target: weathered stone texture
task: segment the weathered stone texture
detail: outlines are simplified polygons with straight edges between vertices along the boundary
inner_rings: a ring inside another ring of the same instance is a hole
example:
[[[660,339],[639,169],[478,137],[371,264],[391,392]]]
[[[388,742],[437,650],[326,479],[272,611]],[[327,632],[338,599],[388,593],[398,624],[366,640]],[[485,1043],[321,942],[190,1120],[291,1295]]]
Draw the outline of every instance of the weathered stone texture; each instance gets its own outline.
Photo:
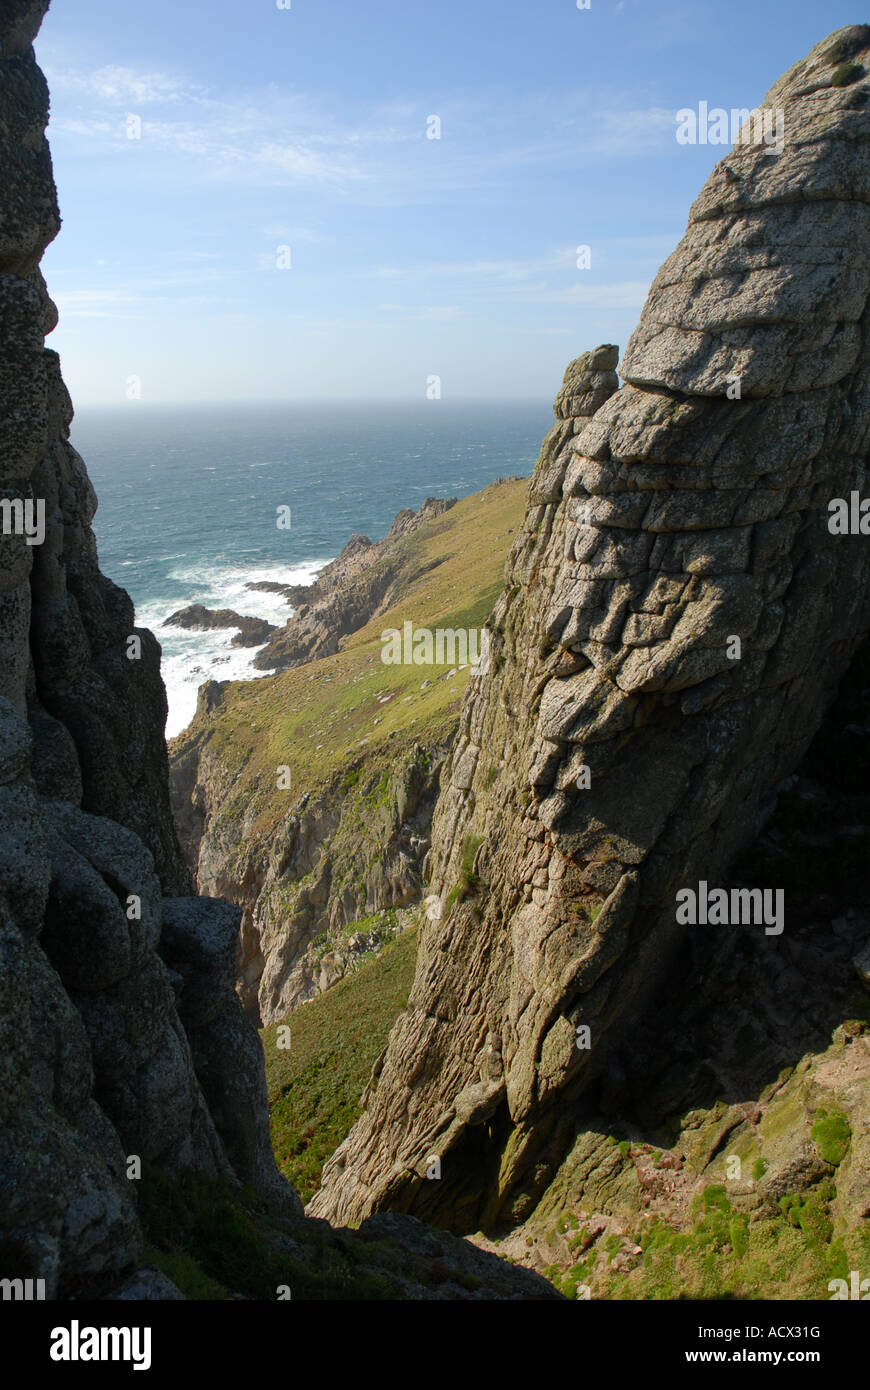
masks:
[[[363,1117],[327,1167],[314,1212],[350,1220],[389,1206],[470,1231],[497,1217],[518,1217],[513,1195],[553,1173],[571,1133],[571,1109],[664,972],[683,930],[675,921],[675,893],[704,879],[714,885],[768,808],[777,785],[799,762],[870,623],[870,539],[829,532],[827,503],[854,490],[866,497],[870,407],[867,221],[870,184],[870,92],[864,31],[849,29],[820,44],[773,88],[766,102],[785,114],[784,150],[738,145],[717,165],[691,212],[687,235],[660,271],[621,365],[624,387],[615,392],[613,349],[602,349],[570,366],[530,489],[527,519],[508,563],[505,592],[493,612],[490,671],[471,680],[433,828],[431,875],[445,912],[424,928],[414,988],[369,1084]],[[858,80],[834,87],[834,41],[854,47]],[[425,1180],[432,1153],[442,1157],[442,1180]],[[580,1025],[591,1028],[591,1049],[575,1045]]]
[[[68,441],[72,409],[56,355],[43,345],[57,318],[38,268],[41,254],[60,226],[45,131],[49,95],[30,48],[47,4],[7,0],[0,14],[0,499],[44,504],[45,536],[31,546],[6,523],[0,536],[0,1275],[45,1278],[48,1296],[103,1294],[134,1273],[142,1251],[135,1183],[126,1176],[129,1155],[171,1174],[187,1169],[259,1187],[282,1211],[300,1210],[296,1196],[278,1175],[271,1155],[261,1049],[235,997],[232,971],[209,974],[211,1018],[204,1021],[192,1007],[189,1035],[175,997],[183,976],[171,968],[179,958],[208,961],[201,944],[211,933],[231,956],[239,925],[237,910],[212,899],[163,898],[191,890],[170,815],[159,645],[148,631],[135,629],[131,599],[100,573],[91,522],[97,503],[83,462]],[[127,640],[135,632],[142,642],[141,659],[128,660]],[[172,1286],[158,1278],[153,1296],[172,1297]],[[194,1002],[202,981],[193,981],[187,995]]]

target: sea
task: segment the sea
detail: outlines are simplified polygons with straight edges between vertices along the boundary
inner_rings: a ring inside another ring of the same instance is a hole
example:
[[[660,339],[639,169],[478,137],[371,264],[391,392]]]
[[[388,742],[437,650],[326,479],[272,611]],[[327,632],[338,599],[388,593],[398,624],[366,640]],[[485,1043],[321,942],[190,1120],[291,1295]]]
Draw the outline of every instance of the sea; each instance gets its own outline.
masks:
[[[154,405],[132,400],[119,407],[78,409],[70,439],[84,459],[100,503],[93,523],[103,572],[128,591],[135,605],[137,625],[150,628],[159,639],[169,706],[167,738],[179,733],[194,716],[198,686],[209,679],[253,679],[263,675],[250,665],[257,649],[232,647],[233,630],[196,632],[163,625],[172,612],[196,602],[282,623],[293,613],[282,595],[248,589],[257,580],[307,585],[355,532],[381,540],[400,508],[418,509],[426,497],[464,497],[483,488],[496,477],[531,474],[543,437],[553,423],[552,406],[542,401],[409,403]]]

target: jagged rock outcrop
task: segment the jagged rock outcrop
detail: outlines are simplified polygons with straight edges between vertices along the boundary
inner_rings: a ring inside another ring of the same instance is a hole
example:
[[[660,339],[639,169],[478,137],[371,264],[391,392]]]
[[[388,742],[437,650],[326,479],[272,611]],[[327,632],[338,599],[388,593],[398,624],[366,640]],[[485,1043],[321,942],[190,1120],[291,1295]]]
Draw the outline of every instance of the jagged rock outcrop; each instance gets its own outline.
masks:
[[[231,968],[239,922],[236,908],[207,899],[193,899],[171,819],[164,729],[166,702],[154,636],[134,626],[131,599],[100,573],[91,522],[97,503],[83,463],[68,441],[72,409],[55,354],[43,346],[57,319],[39,270],[40,256],[60,225],[46,137],[48,93],[31,45],[48,4],[18,0],[0,13],[0,718],[0,1271],[5,1278],[45,1278],[47,1297],[104,1294],[134,1275],[142,1251],[135,1164],[170,1175],[190,1170],[235,1186],[249,1182],[284,1212],[299,1211],[298,1199],[276,1171],[269,1142],[262,1049],[236,998]]]
[[[322,786],[295,799],[279,823],[258,835],[251,830],[247,803],[240,804],[236,815],[220,814],[229,802],[233,782],[219,749],[211,751],[208,722],[198,716],[195,733],[176,740],[172,769],[172,797],[183,841],[201,891],[228,898],[241,908],[242,916],[236,967],[239,996],[252,1019],[266,1026],[340,979],[359,959],[359,944],[351,948],[344,928],[365,918],[420,902],[423,890],[423,868],[441,772],[450,741],[394,749],[389,764],[363,756],[338,771]],[[386,937],[374,921],[366,951],[379,950]]]
[[[130,598],[100,574],[90,523],[96,504],[83,462],[69,444],[70,407],[56,355],[43,347],[57,317],[39,272],[40,256],[60,225],[45,130],[49,97],[31,48],[48,0],[6,0],[0,11],[0,1273],[6,1298],[35,1278],[45,1280],[45,1298],[179,1299],[176,1277],[192,1296],[274,1298],[278,1285],[293,1284],[293,1298],[558,1299],[547,1282],[458,1240],[442,1239],[413,1220],[380,1217],[363,1231],[340,1233],[304,1217],[294,1192],[276,1171],[269,1136],[262,1048],[233,991],[238,910],[225,902],[192,897],[170,816],[159,647],[150,632],[134,628]],[[157,1261],[169,1261],[173,1275],[142,1265],[144,1224]]]
[[[474,1239],[541,1271],[562,1269],[561,1291],[572,1298],[580,1281],[590,1285],[592,1298],[728,1298],[827,1299],[835,1259],[846,1269],[862,1269],[870,1223],[870,1024],[860,981],[860,943],[870,943],[870,644],[864,643],[796,774],[788,778],[761,835],[733,866],[730,883],[771,882],[790,885],[787,942],[750,924],[685,938],[648,1011],[609,1054],[602,1075],[583,1097],[571,1149],[531,1215],[496,1242]]]
[[[716,167],[692,209],[688,231],[657,277],[620,369],[627,385],[602,401],[608,385],[590,370],[612,366],[612,356],[569,367],[560,409],[595,411],[558,425],[547,439],[531,485],[529,515],[509,561],[506,590],[493,615],[490,668],[472,680],[433,830],[430,873],[444,903],[443,918],[424,928],[412,997],[372,1075],[363,1116],[329,1164],[311,1210],[347,1219],[390,1206],[466,1230],[527,1214],[572,1142],[579,1099],[621,1036],[635,1023],[688,928],[676,921],[677,891],[720,881],[735,853],[760,825],[781,782],[797,765],[870,623],[868,538],[829,530],[829,502],[866,494],[870,407],[870,261],[870,85],[864,27],[826,39],[772,88],[765,104],[784,113],[782,152],[739,143]],[[442,1160],[441,1182],[425,1180],[432,1153]]]
[[[189,630],[238,629],[231,640],[231,645],[244,647],[264,645],[277,626],[261,618],[242,615],[228,609],[211,610],[200,604],[192,604],[171,614],[163,623],[163,627],[174,626]]]
[[[359,533],[352,536],[337,558],[319,572],[312,586],[286,587],[286,599],[297,606],[289,622],[275,633],[251,664],[264,671],[284,670],[339,651],[344,640],[390,606],[399,590],[415,577],[404,542],[426,524],[432,522],[455,505],[456,499],[427,498],[415,514],[411,509],[403,509],[396,516],[386,537],[378,543]]]

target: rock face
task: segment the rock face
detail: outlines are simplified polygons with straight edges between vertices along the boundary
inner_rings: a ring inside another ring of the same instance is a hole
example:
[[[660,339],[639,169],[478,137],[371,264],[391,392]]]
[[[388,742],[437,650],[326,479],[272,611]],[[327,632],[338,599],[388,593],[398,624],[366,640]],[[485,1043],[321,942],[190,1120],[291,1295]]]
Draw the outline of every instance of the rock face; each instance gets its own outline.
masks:
[[[369,925],[376,929],[362,950],[349,944],[345,928],[361,919],[419,903],[423,892],[422,866],[428,849],[431,818],[450,741],[396,749],[390,766],[368,766],[364,757],[334,775],[326,785],[297,799],[281,822],[261,838],[250,833],[245,808],[229,822],[218,816],[232,793],[232,777],[209,745],[209,723],[198,717],[195,732],[176,742],[172,768],[172,797],[182,839],[201,891],[228,897],[242,909],[236,985],[245,1010],[258,1025],[273,1023],[341,978],[368,951],[381,949],[387,919]]]
[[[251,1017],[268,1025],[327,988],[402,932],[425,897],[423,875],[441,772],[458,726],[461,698],[480,624],[500,591],[508,544],[523,518],[526,480],[501,480],[455,506],[429,502],[418,512],[399,513],[385,545],[392,604],[328,655],[259,681],[201,685],[195,719],[170,745],[170,795],[180,842],[200,891],[232,900],[243,909],[238,991]],[[399,632],[411,611],[448,635],[442,665],[384,661],[385,633]],[[331,571],[336,598],[355,588],[356,559],[375,547],[362,539],[349,544]]]
[[[175,626],[190,630],[239,629],[231,640],[232,645],[244,647],[263,645],[277,628],[264,619],[240,615],[229,609],[211,610],[200,604],[193,604],[172,614],[164,621],[163,626]]]
[[[416,513],[407,508],[398,513],[386,537],[381,542],[372,542],[365,535],[353,534],[337,558],[319,572],[313,585],[307,586],[284,586],[288,602],[297,605],[292,619],[272,637],[265,648],[253,659],[253,665],[263,670],[284,670],[339,651],[344,638],[360,629],[379,613],[387,609],[400,589],[414,578],[403,542],[423,525],[436,519],[454,505],[456,500],[427,498]]]
[[[657,277],[620,369],[627,385],[614,392],[614,349],[602,349],[570,366],[531,486],[526,522],[509,560],[506,589],[493,615],[490,669],[472,680],[435,817],[429,874],[446,910],[423,929],[415,986],[368,1086],[363,1117],[328,1165],[312,1210],[346,1219],[391,1206],[464,1230],[525,1215],[572,1143],[576,1103],[639,1015],[688,929],[676,922],[677,891],[717,881],[771,808],[777,787],[799,762],[870,623],[868,538],[829,530],[829,502],[866,493],[870,406],[870,205],[870,98],[866,29],[855,27],[826,39],[774,86],[765,102],[785,117],[783,150],[740,143],[717,165],[693,207],[686,236]],[[432,1154],[441,1158],[442,1180],[425,1180]]]
[[[31,46],[47,5],[17,1],[0,14],[0,550],[0,1274],[45,1279],[47,1297],[106,1293],[134,1274],[143,1247],[130,1157],[167,1175],[189,1170],[236,1185],[248,1181],[283,1211],[298,1210],[298,1199],[276,1171],[270,1148],[261,1047],[235,996],[232,968],[239,914],[225,903],[183,896],[192,890],[172,825],[164,728],[166,708],[156,640],[134,626],[131,599],[100,573],[90,523],[97,504],[83,462],[68,441],[72,410],[55,355],[43,343],[58,319],[39,272],[40,256],[60,225],[45,133],[49,96]]]

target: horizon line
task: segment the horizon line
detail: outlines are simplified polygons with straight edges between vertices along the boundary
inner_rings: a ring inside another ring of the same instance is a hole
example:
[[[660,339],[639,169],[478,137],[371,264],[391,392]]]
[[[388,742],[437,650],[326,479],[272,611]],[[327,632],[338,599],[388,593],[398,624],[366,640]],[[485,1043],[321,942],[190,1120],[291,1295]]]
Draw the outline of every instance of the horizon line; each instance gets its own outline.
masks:
[[[226,406],[305,405],[328,405],[333,409],[367,404],[414,405],[437,408],[446,404],[482,402],[504,404],[522,403],[535,404],[545,403],[552,409],[552,399],[548,396],[482,395],[454,395],[434,401],[405,396],[369,396],[351,397],[344,394],[339,401],[334,395],[296,397],[192,398],[183,400],[163,399],[141,400],[79,400],[75,405],[76,415],[80,409],[140,410],[152,407]]]

